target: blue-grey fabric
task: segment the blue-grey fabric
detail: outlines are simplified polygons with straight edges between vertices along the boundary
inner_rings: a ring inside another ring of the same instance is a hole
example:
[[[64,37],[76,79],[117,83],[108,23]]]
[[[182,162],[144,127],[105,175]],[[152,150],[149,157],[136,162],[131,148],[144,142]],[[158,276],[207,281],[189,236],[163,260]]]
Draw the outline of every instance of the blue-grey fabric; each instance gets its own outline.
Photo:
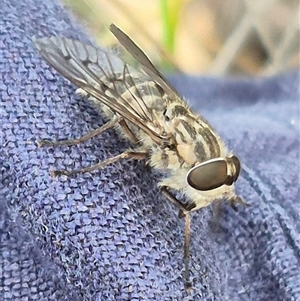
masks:
[[[130,145],[112,130],[75,147],[37,148],[36,141],[45,138],[58,139],[79,137],[106,122],[93,107],[74,93],[75,88],[45,63],[36,51],[31,41],[33,35],[41,36],[58,35],[88,41],[86,34],[56,1],[17,0],[3,0],[0,12],[1,39],[0,124],[0,300],[256,300],[300,300],[299,133],[299,72],[293,72],[269,78],[239,79],[175,76],[170,79],[181,93],[188,98],[192,106],[209,120],[244,164],[244,170],[237,184],[237,192],[251,207],[238,207],[238,212],[233,211],[225,201],[218,213],[214,218],[210,207],[192,214],[191,270],[194,289],[188,294],[184,289],[182,276],[183,268],[183,220],[177,218],[178,211],[161,196],[156,186],[157,175],[141,162],[119,162],[101,171],[69,177],[50,178],[49,169],[87,166],[119,153]],[[106,12],[98,11],[99,18]]]

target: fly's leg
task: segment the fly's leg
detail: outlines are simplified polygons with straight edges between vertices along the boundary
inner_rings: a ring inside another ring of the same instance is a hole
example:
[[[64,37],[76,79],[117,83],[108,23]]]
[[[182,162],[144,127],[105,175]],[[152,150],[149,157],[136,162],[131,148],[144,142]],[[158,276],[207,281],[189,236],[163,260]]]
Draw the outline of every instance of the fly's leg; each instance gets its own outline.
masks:
[[[229,200],[230,204],[234,211],[238,211],[236,205],[236,204],[240,204],[246,207],[251,207],[251,205],[246,203],[241,197],[237,196],[234,197]]]
[[[123,132],[127,137],[133,144],[136,144],[138,141],[137,137],[132,132],[128,126],[125,120],[123,119],[121,119],[119,123],[120,126]]]
[[[190,279],[189,261],[190,253],[190,228],[191,224],[190,217],[190,210],[194,208],[189,204],[185,204],[181,203],[178,199],[169,192],[166,187],[162,187],[161,191],[162,191],[163,195],[172,203],[179,208],[179,216],[185,218],[185,222],[184,241],[184,257],[185,279],[185,287],[187,291],[191,291],[192,285]]]
[[[191,290],[192,288],[192,284],[190,280],[189,260],[190,258],[190,239],[191,235],[190,232],[191,222],[190,217],[190,213],[186,213],[185,216],[185,231],[184,237],[185,235],[184,244],[184,256],[185,276],[185,287],[187,291]]]
[[[42,140],[38,142],[38,146],[40,147],[45,146],[49,147],[50,146],[71,146],[79,144],[85,142],[90,139],[113,127],[122,120],[117,116],[102,126],[77,139],[66,140],[56,141]]]
[[[179,209],[179,215],[182,215],[182,218],[187,212],[188,214],[188,210],[186,209],[186,205],[182,203],[174,196],[168,191],[166,186],[163,186],[161,189],[162,194],[172,203]]]
[[[125,120],[120,118],[119,124],[123,131],[123,132],[132,143],[136,144],[138,141],[138,140],[134,134],[132,132],[128,126]],[[76,94],[78,94],[84,97],[85,97],[93,99],[84,89],[79,88],[76,90]]]
[[[90,139],[113,127],[117,124],[121,127],[124,133],[128,138],[132,142],[137,144],[138,140],[134,134],[130,129],[124,119],[116,115],[114,118],[102,126],[77,139],[66,140],[56,141],[42,140],[38,142],[38,147],[47,146],[45,147],[54,146],[71,146],[79,144],[85,142]],[[147,158],[147,153],[143,152],[139,152],[125,151],[125,152],[94,165],[83,168],[76,170],[69,171],[65,170],[59,170],[51,171],[51,176],[67,175],[67,176],[76,174],[81,173],[90,172],[95,170],[100,169],[121,159],[131,159],[142,160]]]
[[[129,159],[142,160],[147,158],[147,153],[143,152],[138,152],[126,151],[118,155],[103,161],[97,164],[83,168],[75,170],[68,171],[66,170],[56,170],[51,172],[52,177],[53,176],[66,175],[68,176],[80,173],[90,172],[96,170],[100,169],[121,159]]]
[[[161,187],[161,191],[164,196],[179,209],[179,215],[178,213],[179,218],[182,218],[193,209],[196,205],[194,202],[190,202],[186,204],[184,204],[181,202],[173,195],[168,191],[166,186],[162,186],[164,187]]]

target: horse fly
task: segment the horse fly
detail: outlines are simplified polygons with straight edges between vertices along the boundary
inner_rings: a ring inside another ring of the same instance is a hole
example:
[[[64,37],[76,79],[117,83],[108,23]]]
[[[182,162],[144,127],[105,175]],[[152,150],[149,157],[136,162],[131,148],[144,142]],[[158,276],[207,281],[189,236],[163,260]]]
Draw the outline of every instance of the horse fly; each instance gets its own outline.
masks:
[[[137,71],[113,54],[78,41],[65,38],[52,37],[48,38],[39,38],[33,37],[33,41],[42,57],[53,67],[66,78],[79,87],[78,92],[89,96],[95,104],[101,107],[104,113],[110,120],[101,127],[78,139],[57,141],[41,140],[38,146],[74,145],[85,141],[112,127],[118,128],[133,144],[133,148],[95,165],[72,171],[61,170],[52,172],[53,176],[62,175],[72,175],[77,173],[88,172],[102,168],[121,159],[134,159],[139,160],[146,159],[148,164],[155,169],[165,172],[158,184],[164,196],[179,208],[179,215],[185,219],[184,261],[185,271],[185,285],[188,290],[192,287],[189,268],[190,224],[190,212],[207,206],[216,200],[225,198],[229,200],[233,207],[235,203],[245,203],[234,193],[234,185],[239,175],[241,167],[239,159],[228,151],[224,143],[212,128],[207,121],[190,109],[186,102],[154,66],[148,58],[136,44],[123,32],[112,23],[110,30],[122,45],[139,63],[143,70]],[[181,202],[172,194],[172,190],[182,191],[187,198],[188,202]]]

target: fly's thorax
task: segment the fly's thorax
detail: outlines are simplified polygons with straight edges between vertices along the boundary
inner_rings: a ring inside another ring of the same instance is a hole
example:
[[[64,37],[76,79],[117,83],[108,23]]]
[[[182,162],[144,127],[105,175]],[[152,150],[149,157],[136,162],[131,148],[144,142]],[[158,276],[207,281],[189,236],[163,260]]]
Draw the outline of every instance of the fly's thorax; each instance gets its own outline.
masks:
[[[186,164],[183,159],[179,156],[176,150],[169,147],[162,148],[156,145],[152,145],[150,152],[149,162],[150,166],[156,169],[158,169],[162,171],[175,171],[185,167],[187,165]]]
[[[192,111],[183,100],[177,98],[176,100],[168,103],[167,108],[164,114],[166,131],[171,133],[175,138],[175,143],[178,155],[187,163],[191,165],[214,158],[222,157],[227,155],[227,150],[225,145],[223,142],[213,129],[209,123],[200,116]]]

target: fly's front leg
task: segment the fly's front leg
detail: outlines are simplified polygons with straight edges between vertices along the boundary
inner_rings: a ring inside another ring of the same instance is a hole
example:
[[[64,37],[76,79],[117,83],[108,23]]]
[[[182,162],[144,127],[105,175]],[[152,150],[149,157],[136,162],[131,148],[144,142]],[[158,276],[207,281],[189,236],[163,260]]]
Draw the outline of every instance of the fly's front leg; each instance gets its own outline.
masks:
[[[251,207],[251,205],[246,203],[242,198],[238,196],[235,196],[229,200],[230,204],[234,211],[238,211],[237,206],[236,208],[236,204],[240,204],[246,207]]]
[[[192,284],[190,280],[189,260],[190,258],[190,241],[191,235],[190,230],[191,224],[190,213],[186,213],[185,216],[185,222],[184,241],[184,256],[185,276],[185,287],[187,291],[190,291],[192,288]]]
[[[179,209],[179,215],[178,213],[179,218],[182,218],[188,213],[196,206],[195,203],[190,203],[184,204],[177,199],[174,195],[170,193],[166,186],[162,186],[164,187],[161,187],[161,191],[164,196]]]
[[[190,279],[189,261],[190,253],[190,223],[191,225],[190,216],[190,211],[194,208],[193,204],[195,203],[189,204],[191,203],[185,204],[181,203],[180,201],[167,190],[167,187],[162,187],[161,190],[163,194],[171,203],[175,204],[175,206],[179,208],[179,217],[184,217],[185,219],[184,243],[184,255],[185,283],[185,287],[187,291],[191,291],[192,285]]]
[[[126,151],[118,155],[103,161],[97,164],[83,168],[75,170],[68,171],[66,170],[56,170],[51,172],[52,177],[53,176],[66,175],[68,176],[80,173],[90,172],[96,170],[100,169],[121,159],[130,159],[141,160],[146,159],[148,154],[144,152],[138,152]]]
[[[42,140],[38,142],[38,146],[40,147],[45,146],[49,147],[50,146],[71,146],[79,144],[85,142],[90,139],[113,127],[118,123],[121,122],[121,118],[117,116],[102,126],[81,137],[77,139],[66,140],[56,141]]]
[[[182,203],[174,196],[168,191],[166,186],[162,186],[164,187],[161,187],[161,191],[164,196],[180,210],[181,213],[181,211],[185,214],[187,211],[185,207],[185,204]]]

